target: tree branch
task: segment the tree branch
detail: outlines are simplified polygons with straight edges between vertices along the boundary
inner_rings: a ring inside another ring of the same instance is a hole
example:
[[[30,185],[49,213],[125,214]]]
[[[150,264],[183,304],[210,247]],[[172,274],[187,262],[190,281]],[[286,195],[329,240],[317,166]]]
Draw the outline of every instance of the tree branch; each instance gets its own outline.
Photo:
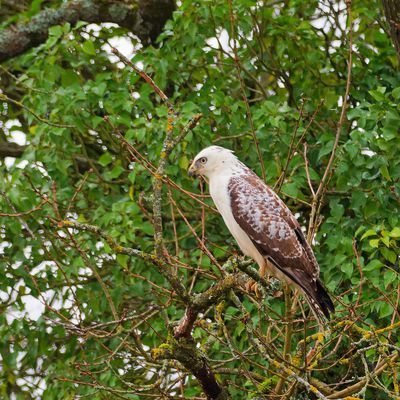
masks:
[[[185,288],[179,279],[179,278],[172,274],[164,261],[156,256],[137,249],[124,247],[119,245],[107,234],[98,227],[92,225],[79,223],[71,220],[66,220],[58,222],[54,221],[60,228],[69,227],[82,231],[91,232],[103,238],[113,250],[117,253],[141,258],[145,261],[150,263],[157,267],[158,272],[165,277],[182,301],[189,302],[189,299]]]
[[[21,145],[15,144],[17,143],[7,142],[0,142],[0,158],[11,157],[21,157],[27,146]]]
[[[11,157],[20,158],[28,147],[28,145],[20,145],[16,143],[10,142],[0,142],[0,159],[4,159],[6,157]],[[89,159],[83,156],[75,154],[70,157],[76,162],[78,167],[81,172],[86,171],[91,169],[91,163],[95,165],[98,169],[103,167],[95,160]]]
[[[400,64],[400,0],[382,0],[385,16],[388,23],[390,29],[390,33],[397,55]]]
[[[176,339],[184,337],[188,338],[191,337],[191,333],[195,321],[199,313],[204,311],[209,307],[217,303],[222,296],[227,293],[233,288],[242,285],[246,280],[244,274],[237,274],[229,274],[216,284],[204,292],[201,293],[194,296],[192,303],[187,308],[184,316],[178,326],[175,330],[174,335]]]
[[[167,19],[171,17],[175,4],[173,0],[138,0],[134,1],[112,0],[105,1],[79,0],[72,0],[57,8],[47,8],[36,15],[29,22],[18,24],[0,32],[0,62],[10,59],[46,41],[48,36],[48,31],[50,27],[68,22],[73,25],[80,20],[93,23],[112,22],[128,29],[142,40],[143,45],[153,43],[161,31]]]
[[[218,383],[205,355],[196,346],[196,342],[191,338],[181,338],[179,341],[173,338],[167,343],[162,344],[161,346],[152,350],[152,355],[155,360],[164,359],[173,359],[177,360],[189,371],[197,378],[202,388],[208,399],[217,400],[224,400],[230,398],[225,389]]]
[[[195,127],[203,114],[196,114],[175,138],[173,135],[177,114],[175,111],[174,106],[166,95],[146,72],[140,69],[125,57],[115,48],[111,46],[113,53],[118,56],[120,60],[138,74],[152,87],[154,91],[160,98],[168,108],[168,114],[166,131],[166,135],[163,142],[158,166],[153,176],[153,219],[154,233],[155,253],[158,258],[164,258],[163,231],[162,208],[162,193],[164,174],[168,162],[168,158],[175,147],[182,141],[189,131]]]

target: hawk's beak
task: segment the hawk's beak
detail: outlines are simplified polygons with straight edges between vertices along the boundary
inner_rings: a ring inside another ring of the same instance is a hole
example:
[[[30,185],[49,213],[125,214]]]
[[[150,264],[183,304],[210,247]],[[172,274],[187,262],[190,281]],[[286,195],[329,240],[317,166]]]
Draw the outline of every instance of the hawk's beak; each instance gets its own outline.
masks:
[[[193,162],[189,168],[188,172],[188,176],[190,177],[195,177],[197,172],[197,169],[194,163]]]

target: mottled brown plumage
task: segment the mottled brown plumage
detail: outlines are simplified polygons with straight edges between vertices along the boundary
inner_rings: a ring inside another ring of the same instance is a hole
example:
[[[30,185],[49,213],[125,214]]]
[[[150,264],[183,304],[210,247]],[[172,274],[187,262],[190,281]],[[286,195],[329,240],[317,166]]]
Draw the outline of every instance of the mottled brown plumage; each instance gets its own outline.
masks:
[[[231,199],[232,213],[239,226],[246,232],[259,252],[265,257],[281,272],[291,281],[301,287],[307,296],[315,311],[320,315],[320,309],[324,315],[329,318],[329,312],[335,309],[319,278],[319,267],[311,248],[306,240],[298,222],[284,203],[259,177],[246,167],[244,173],[231,178],[228,185],[228,189]]]

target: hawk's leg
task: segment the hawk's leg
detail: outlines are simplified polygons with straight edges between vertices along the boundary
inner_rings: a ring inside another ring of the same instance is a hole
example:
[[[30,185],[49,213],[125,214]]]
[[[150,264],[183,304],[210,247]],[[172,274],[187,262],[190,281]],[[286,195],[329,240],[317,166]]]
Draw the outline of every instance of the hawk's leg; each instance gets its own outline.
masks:
[[[254,292],[257,298],[261,298],[261,292],[259,288],[259,284],[252,279],[250,279],[246,282],[245,287],[246,291],[251,292],[249,293]],[[267,274],[267,266],[266,262],[260,266],[259,273],[262,278],[265,278]]]
[[[264,262],[260,267],[259,273],[262,278],[265,278],[267,270],[267,262]]]

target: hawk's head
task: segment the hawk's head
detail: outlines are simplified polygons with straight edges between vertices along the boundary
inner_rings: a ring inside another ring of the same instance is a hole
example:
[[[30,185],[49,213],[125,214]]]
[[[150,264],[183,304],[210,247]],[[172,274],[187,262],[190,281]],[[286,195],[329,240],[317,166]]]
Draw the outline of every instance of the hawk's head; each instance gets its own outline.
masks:
[[[237,159],[232,150],[227,149],[219,146],[211,146],[202,150],[197,154],[188,171],[189,176],[195,176],[199,175],[208,177],[209,178],[213,173],[221,171],[225,167],[230,167]]]

